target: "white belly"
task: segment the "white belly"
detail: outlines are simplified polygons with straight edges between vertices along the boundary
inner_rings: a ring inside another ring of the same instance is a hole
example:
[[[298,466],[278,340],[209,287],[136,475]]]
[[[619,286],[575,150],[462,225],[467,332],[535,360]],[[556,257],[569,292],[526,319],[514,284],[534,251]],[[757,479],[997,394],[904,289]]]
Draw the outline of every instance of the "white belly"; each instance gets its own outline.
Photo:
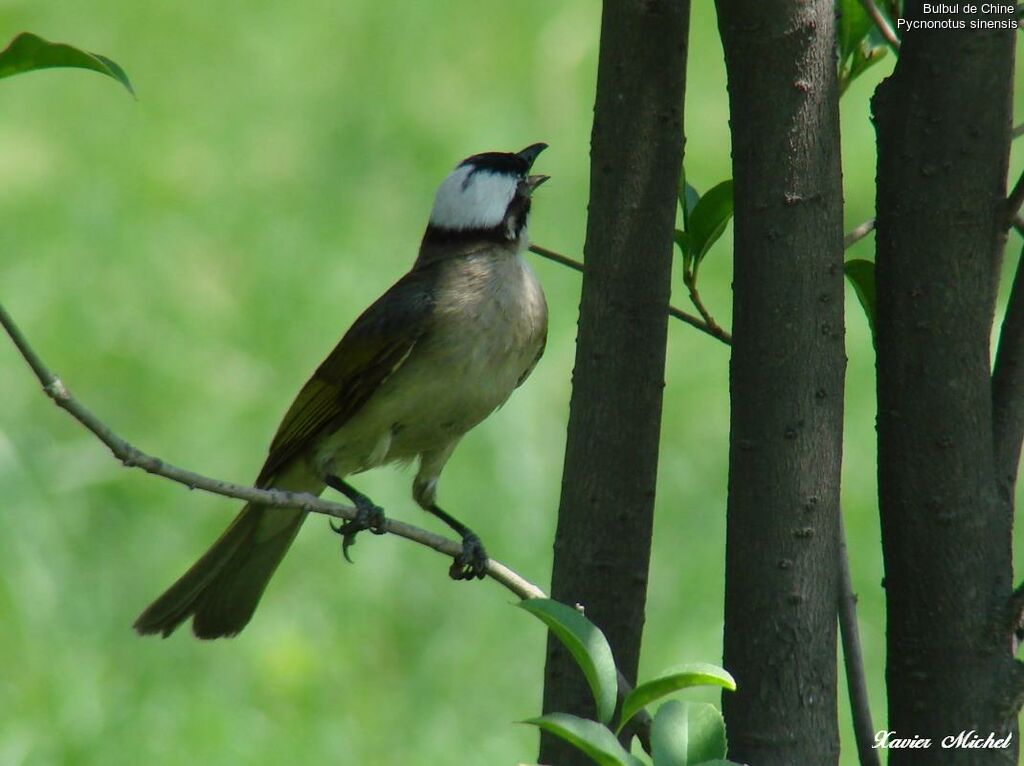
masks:
[[[538,356],[546,333],[546,308],[540,286],[524,260],[507,252],[497,256],[475,256],[472,263],[453,263],[437,287],[437,306],[429,331],[414,347],[404,362],[381,386],[350,421],[317,447],[314,458],[320,470],[344,476],[390,462],[406,460],[450,445],[506,401]]]

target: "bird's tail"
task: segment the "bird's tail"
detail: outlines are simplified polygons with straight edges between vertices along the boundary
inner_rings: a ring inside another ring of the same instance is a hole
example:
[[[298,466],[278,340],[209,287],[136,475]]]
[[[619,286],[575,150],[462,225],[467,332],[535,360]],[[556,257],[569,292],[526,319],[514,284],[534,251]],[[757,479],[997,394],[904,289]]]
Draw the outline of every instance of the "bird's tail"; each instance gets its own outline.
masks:
[[[270,579],[290,546],[307,514],[302,511],[267,507],[248,504],[204,555],[178,580],[143,612],[134,624],[135,630],[142,635],[160,633],[166,637],[191,616],[195,635],[202,639],[234,636],[249,622]],[[324,486],[304,475],[284,477],[269,483],[273,488],[320,494]]]

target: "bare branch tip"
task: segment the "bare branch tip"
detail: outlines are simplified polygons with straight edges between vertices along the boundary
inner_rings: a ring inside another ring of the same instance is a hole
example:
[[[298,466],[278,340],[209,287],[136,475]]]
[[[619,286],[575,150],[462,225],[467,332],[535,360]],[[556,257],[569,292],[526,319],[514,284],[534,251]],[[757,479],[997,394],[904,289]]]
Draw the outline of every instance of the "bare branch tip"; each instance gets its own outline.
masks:
[[[854,244],[864,238],[874,230],[876,222],[874,217],[858,225],[845,235],[843,242],[844,250],[849,248]]]

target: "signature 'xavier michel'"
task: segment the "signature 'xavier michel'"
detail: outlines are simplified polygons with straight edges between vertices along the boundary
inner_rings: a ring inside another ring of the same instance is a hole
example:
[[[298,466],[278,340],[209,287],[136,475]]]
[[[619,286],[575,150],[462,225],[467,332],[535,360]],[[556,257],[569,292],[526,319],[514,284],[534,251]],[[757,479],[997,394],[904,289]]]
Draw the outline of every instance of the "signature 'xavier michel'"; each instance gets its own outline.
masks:
[[[462,436],[500,406],[530,373],[544,350],[548,312],[541,287],[522,256],[528,244],[527,225],[532,193],[548,176],[527,175],[545,144],[534,144],[517,153],[483,153],[466,158],[440,185],[414,267],[359,317],[301,391],[281,422],[256,486],[319,494],[329,485],[353,501],[360,514],[339,528],[346,549],[358,531],[383,524],[383,511],[345,481],[346,477],[387,463],[420,459],[412,494],[418,504],[460,533],[464,547],[450,569],[453,579],[482,578],[488,557],[477,535],[435,504],[439,474]],[[307,515],[304,511],[267,508],[248,504],[209,550],[138,618],[134,627],[139,633],[168,635],[191,616],[194,634],[203,639],[235,635],[249,622],[267,584]]]

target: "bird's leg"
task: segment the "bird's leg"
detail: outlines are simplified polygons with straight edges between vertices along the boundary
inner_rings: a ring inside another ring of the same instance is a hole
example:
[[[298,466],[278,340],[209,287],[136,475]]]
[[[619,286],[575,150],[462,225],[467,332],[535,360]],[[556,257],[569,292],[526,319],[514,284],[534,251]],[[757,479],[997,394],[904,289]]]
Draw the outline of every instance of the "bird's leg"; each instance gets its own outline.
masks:
[[[455,557],[448,573],[452,579],[459,580],[481,579],[485,576],[488,559],[486,551],[479,537],[471,530],[439,507],[435,502],[438,479],[442,469],[458,442],[457,438],[438,449],[421,454],[419,471],[413,482],[413,496],[420,507],[440,519],[462,538],[462,551]]]
[[[462,551],[454,560],[449,571],[450,578],[457,580],[484,579],[488,558],[485,548],[477,534],[435,504],[431,504],[426,510],[443,521],[452,529],[462,537]]]
[[[351,559],[348,553],[349,548],[354,544],[357,533],[367,529],[376,534],[384,534],[384,526],[386,519],[383,509],[375,504],[365,495],[337,476],[327,476],[324,480],[327,485],[341,493],[355,505],[357,513],[355,518],[339,525],[330,522],[331,529],[342,536],[342,552],[345,559],[351,563]]]

